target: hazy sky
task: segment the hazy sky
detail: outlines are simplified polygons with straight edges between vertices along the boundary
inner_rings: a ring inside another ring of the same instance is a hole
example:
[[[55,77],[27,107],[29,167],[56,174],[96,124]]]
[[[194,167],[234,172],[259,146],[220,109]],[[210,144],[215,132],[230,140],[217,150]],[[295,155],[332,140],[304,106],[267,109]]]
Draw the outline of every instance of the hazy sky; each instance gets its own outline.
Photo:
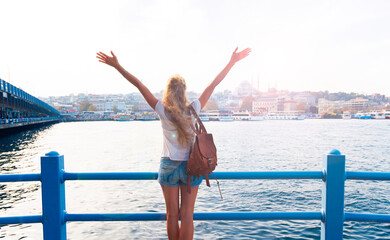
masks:
[[[97,61],[94,54],[99,51],[116,53],[122,66],[139,78],[154,92],[164,90],[167,79],[177,72],[187,79],[188,90],[201,92],[226,64],[236,46],[240,49],[252,47],[252,55],[236,65],[225,80],[218,86],[217,91],[228,89],[234,90],[242,80],[251,81],[263,91],[271,87],[296,91],[308,90],[317,91],[321,90],[354,92],[370,94],[376,92],[390,95],[390,1],[347,1],[337,0],[333,1],[223,0],[187,0],[81,1],[12,1],[0,0],[0,77],[33,95],[42,97],[64,95],[72,93],[127,93],[137,91],[112,68]]]

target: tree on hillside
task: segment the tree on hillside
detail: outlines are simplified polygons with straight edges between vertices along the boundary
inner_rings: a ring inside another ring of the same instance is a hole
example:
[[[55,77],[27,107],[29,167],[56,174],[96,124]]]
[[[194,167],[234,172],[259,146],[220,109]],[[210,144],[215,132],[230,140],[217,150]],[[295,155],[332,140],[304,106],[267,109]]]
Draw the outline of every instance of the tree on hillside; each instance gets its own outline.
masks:
[[[360,97],[367,98],[365,95],[352,92],[351,93],[341,92],[334,93],[330,93],[327,91],[321,91],[319,92],[311,92],[313,93],[311,94],[317,98],[315,99],[324,98],[331,101],[340,101],[342,100],[347,101],[356,98]]]
[[[96,105],[95,107],[92,103],[91,103],[87,101],[82,102],[79,106],[79,110],[80,112],[87,111],[97,111]]]
[[[314,114],[318,114],[318,108],[315,106],[310,106],[309,111],[310,112]]]
[[[87,111],[88,111],[88,109],[91,104],[90,102],[85,101],[83,102],[79,105],[79,110],[80,112]]]
[[[87,111],[97,111],[97,107],[92,104],[90,105],[89,106]]]

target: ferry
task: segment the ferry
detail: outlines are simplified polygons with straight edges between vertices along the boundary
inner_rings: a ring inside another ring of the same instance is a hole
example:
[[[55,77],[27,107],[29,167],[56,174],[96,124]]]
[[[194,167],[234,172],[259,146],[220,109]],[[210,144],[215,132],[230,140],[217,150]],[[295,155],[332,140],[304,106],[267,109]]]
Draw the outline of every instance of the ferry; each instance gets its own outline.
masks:
[[[390,119],[390,110],[385,110],[384,115],[385,115],[385,119]]]
[[[264,119],[264,117],[262,113],[256,112],[252,112],[250,115],[250,119],[248,120],[253,121],[263,121]]]
[[[219,121],[228,122],[228,121],[232,121],[234,120],[233,113],[230,111],[220,111],[219,114]]]
[[[374,112],[370,112],[371,119],[385,119],[386,117],[385,118],[385,114],[384,112],[372,111]]]
[[[135,119],[135,118],[134,114],[129,113],[125,113],[123,114],[119,114],[114,117],[114,120],[117,121],[134,121]]]
[[[217,110],[210,110],[212,111],[208,111],[209,121],[218,121],[219,119],[219,111]]]
[[[158,117],[156,113],[154,112],[146,112],[142,113],[136,116],[136,120],[141,121],[149,121],[158,120]]]
[[[262,113],[256,112],[252,112],[247,111],[243,112],[233,112],[233,116],[234,120],[245,121],[260,121],[264,120]]]
[[[352,117],[350,112],[348,111],[347,111],[343,112],[342,120],[343,119],[351,119]]]
[[[371,119],[371,115],[367,113],[358,112],[355,116],[357,119]]]
[[[199,114],[199,117],[202,122],[206,122],[210,120],[208,112],[202,112],[202,110]]]
[[[306,118],[305,115],[287,115],[286,121],[287,120],[304,120]]]
[[[284,114],[280,114],[270,113],[264,117],[266,118],[264,119],[271,120],[304,120],[306,118],[305,115],[300,115]]]
[[[240,120],[249,121],[251,116],[250,117],[250,113],[247,111],[245,112],[233,112],[234,121],[235,120]]]

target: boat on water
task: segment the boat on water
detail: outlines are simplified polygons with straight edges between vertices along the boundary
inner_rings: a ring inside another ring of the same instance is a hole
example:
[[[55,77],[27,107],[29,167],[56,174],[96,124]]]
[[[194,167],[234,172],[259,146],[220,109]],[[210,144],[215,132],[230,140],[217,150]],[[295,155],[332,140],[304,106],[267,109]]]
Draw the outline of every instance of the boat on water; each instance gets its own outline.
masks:
[[[263,121],[264,119],[264,117],[262,113],[260,112],[252,112],[246,111],[244,112],[233,112],[233,114],[234,120],[247,121]]]
[[[348,111],[344,111],[342,117],[342,119],[351,119],[352,117],[351,113]]]
[[[149,121],[158,120],[158,118],[157,113],[153,112],[144,112],[140,114],[139,113],[136,117],[136,120],[141,121]]]
[[[265,116],[265,119],[270,120],[304,120],[306,118],[305,115],[300,114],[302,115],[285,114],[278,114],[270,113]]]
[[[199,117],[202,122],[206,122],[210,120],[208,112],[202,112],[202,110],[199,114]]]
[[[209,121],[218,121],[219,119],[219,111],[217,110],[210,110],[212,111],[208,111]]]
[[[371,119],[386,119],[385,112],[384,112],[372,111],[374,112],[370,112]]]
[[[234,120],[233,113],[234,112],[228,111],[220,111],[219,114],[219,121],[228,122],[232,121]]]
[[[122,113],[124,114],[119,114],[114,116],[114,120],[117,121],[134,121],[135,119],[135,115],[131,113]]]
[[[250,113],[247,111],[243,112],[233,112],[233,116],[234,120],[238,120],[249,121],[250,119]]]
[[[390,110],[385,110],[384,115],[385,115],[385,119],[390,119]]]
[[[356,114],[355,113],[355,118],[360,119],[371,119],[371,115],[367,113],[359,112]]]
[[[248,120],[253,121],[263,121],[264,119],[264,117],[262,113],[256,112],[251,112],[250,115],[250,119]]]

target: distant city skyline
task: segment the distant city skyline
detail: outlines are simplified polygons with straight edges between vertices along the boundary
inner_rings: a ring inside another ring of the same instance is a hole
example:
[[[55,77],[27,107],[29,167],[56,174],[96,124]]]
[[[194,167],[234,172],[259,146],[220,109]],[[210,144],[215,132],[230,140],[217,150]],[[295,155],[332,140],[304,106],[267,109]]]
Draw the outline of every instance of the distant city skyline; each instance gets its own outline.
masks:
[[[0,42],[0,78],[37,97],[59,96],[82,93],[111,94],[136,92],[135,88],[113,69],[98,62],[94,55],[98,51],[109,53],[112,49],[125,68],[139,78],[155,93],[164,89],[168,78],[177,72],[186,79],[189,91],[202,92],[206,85],[223,69],[236,45],[241,49],[248,47],[252,48],[251,56],[236,65],[215,91],[234,90],[243,81],[253,82],[262,92],[275,85],[277,89],[293,91],[305,91],[354,92],[367,95],[375,93],[390,95],[390,14],[390,1],[300,1],[260,1],[256,0],[240,1],[236,0],[220,1],[191,0],[143,1],[77,1],[55,2],[46,0],[26,1],[0,1],[0,24],[2,31]]]
[[[271,88],[269,89],[264,91],[260,91],[261,93],[265,93],[271,90],[276,90],[277,92],[281,92],[286,91],[290,93],[297,92],[295,93],[311,92],[313,93],[324,92],[328,91],[330,94],[333,93],[337,93],[341,92],[349,94],[352,93],[360,94],[370,96],[376,94],[384,95],[387,97],[385,98],[390,98],[390,96],[380,92],[366,93],[357,92],[349,91],[332,91],[326,90],[312,91],[308,90],[300,91],[291,91],[287,89],[279,89]],[[142,94],[138,91],[135,90],[130,92],[106,93],[84,92],[72,93],[61,95],[38,96],[35,96],[41,98],[57,97],[61,97],[83,95],[122,95],[133,94],[137,94],[141,95]],[[212,94],[218,94],[222,93],[226,91],[231,91],[234,95],[236,91],[236,89],[220,89],[222,90],[217,90]],[[189,90],[186,92],[193,94],[201,94],[201,92],[193,91]],[[152,92],[154,94],[161,94],[166,90],[162,89],[160,91]],[[256,92],[255,90],[254,93]]]

